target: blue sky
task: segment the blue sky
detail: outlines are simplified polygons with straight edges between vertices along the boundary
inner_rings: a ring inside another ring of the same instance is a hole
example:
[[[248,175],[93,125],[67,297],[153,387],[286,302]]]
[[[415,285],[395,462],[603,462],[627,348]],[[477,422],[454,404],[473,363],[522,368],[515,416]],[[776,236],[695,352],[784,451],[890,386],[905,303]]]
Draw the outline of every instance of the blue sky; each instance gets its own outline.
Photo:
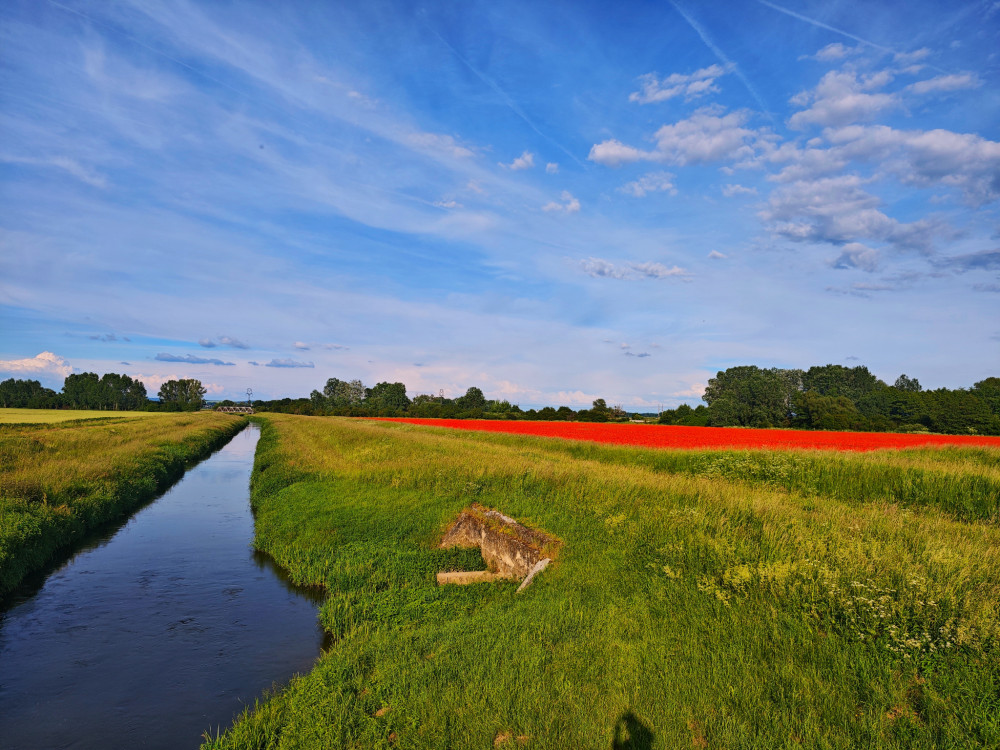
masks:
[[[886,2],[552,3],[510,2],[221,3],[10,0],[0,11],[0,377],[31,377],[56,388],[70,371],[122,372],[142,378],[153,394],[164,379],[196,376],[217,396],[304,396],[330,378],[406,382],[409,391],[461,395],[470,385],[522,405],[585,405],[597,397],[643,410],[698,401],[707,379],[728,366],[865,365],[890,383],[903,371],[930,387],[963,387],[1000,371],[1000,2]]]

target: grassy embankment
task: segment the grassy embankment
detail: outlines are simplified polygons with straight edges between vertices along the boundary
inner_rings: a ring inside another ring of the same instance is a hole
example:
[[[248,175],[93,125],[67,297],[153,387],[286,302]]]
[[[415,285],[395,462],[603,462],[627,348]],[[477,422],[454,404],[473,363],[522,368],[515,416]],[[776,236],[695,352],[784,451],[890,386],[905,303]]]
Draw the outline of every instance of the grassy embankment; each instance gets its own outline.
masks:
[[[950,449],[861,454],[734,452],[664,452],[370,422],[269,415],[263,429],[252,484],[257,543],[302,583],[325,585],[330,593],[320,617],[336,641],[313,670],[258,706],[205,748],[438,748],[781,747],[960,748],[1000,746],[1000,526],[1000,450]],[[483,563],[476,553],[434,549],[447,523],[472,500],[491,506],[559,537],[564,543],[557,561],[525,592],[515,596],[516,582],[437,588],[435,571]]]
[[[181,475],[189,461],[203,457],[226,442],[246,421],[231,415],[208,413],[160,415],[144,419],[127,416],[114,417],[104,411],[103,418],[38,425],[0,424],[0,597],[10,592],[27,574],[44,566],[60,550],[105,524],[121,518],[156,494]]]

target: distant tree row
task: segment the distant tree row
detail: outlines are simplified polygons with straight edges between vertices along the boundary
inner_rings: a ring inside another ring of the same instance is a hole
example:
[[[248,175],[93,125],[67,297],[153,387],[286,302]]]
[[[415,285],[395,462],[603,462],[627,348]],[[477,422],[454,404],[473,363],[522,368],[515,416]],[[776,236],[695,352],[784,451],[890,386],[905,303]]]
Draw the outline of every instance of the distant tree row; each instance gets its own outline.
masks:
[[[864,366],[850,368],[832,364],[803,370],[740,366],[721,371],[709,381],[702,399],[708,404],[694,409],[685,405],[662,413],[659,422],[666,424],[720,426],[775,427],[833,430],[925,431],[949,434],[1000,434],[1000,378],[990,377],[976,383],[969,389],[924,391],[917,379],[902,375],[890,386],[876,377]]]
[[[287,399],[255,402],[256,410],[318,415],[410,417],[425,418],[470,418],[531,420],[591,421],[595,422],[624,421],[631,417],[619,405],[609,407],[604,399],[595,399],[591,409],[574,410],[566,406],[524,410],[506,400],[488,400],[480,388],[471,386],[462,397],[451,399],[430,394],[419,394],[410,399],[404,383],[381,382],[368,389],[360,380],[347,381],[330,377],[322,391],[314,389],[308,399]]]
[[[173,380],[165,382],[159,390],[159,402],[149,401],[144,383],[127,375],[108,373],[101,376],[89,372],[69,375],[65,378],[61,394],[44,387],[36,380],[10,379],[0,382],[0,407],[106,410],[166,410],[170,411],[193,410],[201,408],[206,391],[198,380]]]

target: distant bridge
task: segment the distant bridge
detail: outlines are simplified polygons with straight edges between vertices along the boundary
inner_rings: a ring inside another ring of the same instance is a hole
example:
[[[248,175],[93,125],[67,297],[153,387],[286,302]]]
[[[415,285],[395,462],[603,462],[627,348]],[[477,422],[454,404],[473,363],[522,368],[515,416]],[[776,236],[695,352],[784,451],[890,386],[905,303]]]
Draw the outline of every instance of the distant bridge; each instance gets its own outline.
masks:
[[[237,414],[254,414],[254,409],[250,406],[220,406],[216,407],[215,411],[219,412]]]

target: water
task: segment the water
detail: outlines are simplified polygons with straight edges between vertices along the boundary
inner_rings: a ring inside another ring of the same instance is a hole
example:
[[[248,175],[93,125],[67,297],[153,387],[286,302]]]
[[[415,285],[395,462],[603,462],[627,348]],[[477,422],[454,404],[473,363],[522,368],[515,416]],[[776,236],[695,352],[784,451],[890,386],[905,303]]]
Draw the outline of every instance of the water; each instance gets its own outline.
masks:
[[[253,424],[219,452],[187,472],[184,478],[107,538],[93,542],[30,590],[18,593],[0,615],[0,748],[197,748],[205,730],[229,726],[235,715],[275,682],[284,684],[294,673],[308,671],[319,654],[323,636],[317,622],[318,596],[290,586],[267,559],[249,549],[253,531],[248,494],[249,478],[259,431]]]

